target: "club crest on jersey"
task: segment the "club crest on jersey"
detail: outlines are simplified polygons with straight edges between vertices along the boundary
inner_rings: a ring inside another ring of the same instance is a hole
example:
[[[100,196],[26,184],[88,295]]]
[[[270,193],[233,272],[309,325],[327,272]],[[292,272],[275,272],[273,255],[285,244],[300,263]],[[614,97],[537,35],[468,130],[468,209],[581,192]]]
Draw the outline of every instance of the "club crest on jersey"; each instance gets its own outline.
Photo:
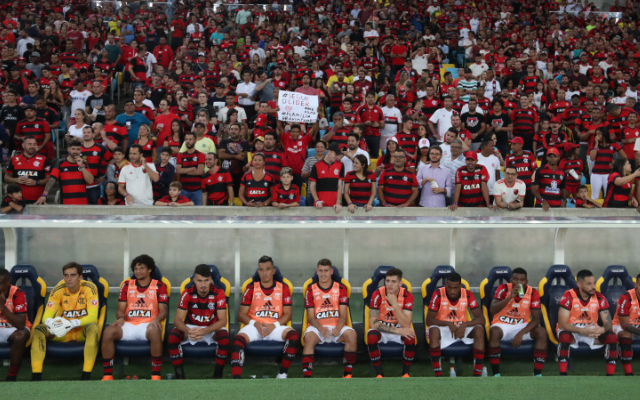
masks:
[[[212,309],[211,310],[215,309],[215,304],[213,303],[208,303],[208,309]]]
[[[64,311],[62,316],[68,319],[70,318],[72,319],[81,318],[87,315],[88,314],[85,308],[82,310],[76,310]]]

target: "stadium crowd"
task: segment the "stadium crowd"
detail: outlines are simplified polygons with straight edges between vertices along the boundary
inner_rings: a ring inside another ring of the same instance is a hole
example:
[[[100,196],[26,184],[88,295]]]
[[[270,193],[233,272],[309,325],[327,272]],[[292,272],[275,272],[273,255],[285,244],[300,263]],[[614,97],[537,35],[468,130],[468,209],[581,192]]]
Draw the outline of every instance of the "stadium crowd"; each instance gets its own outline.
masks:
[[[528,284],[527,271],[515,267],[508,282],[499,285],[483,308],[460,275],[451,269],[443,286],[435,288],[425,309],[417,311],[424,316],[424,333],[435,377],[442,377],[442,351],[453,345],[466,346],[466,353],[473,354],[473,376],[485,376],[484,358],[487,353],[494,377],[500,377],[503,347],[515,349],[527,343],[534,345],[521,355],[533,356],[533,376],[541,376],[547,357],[549,340],[557,340],[559,373],[566,376],[571,349],[583,343],[593,353],[603,349],[607,376],[613,376],[620,357],[625,375],[632,375],[633,341],[640,335],[638,298],[640,275],[632,288],[619,296],[614,317],[610,315],[608,299],[596,289],[596,279],[588,269],[576,274],[576,287],[565,291],[558,300],[557,317],[542,306],[540,292]],[[272,257],[262,255],[253,278],[245,282],[238,312],[239,330],[231,339],[229,328],[228,286],[210,266],[201,263],[183,285],[172,328],[168,333],[167,348],[177,379],[185,379],[183,346],[202,345],[196,349],[204,353],[207,346],[216,345],[214,379],[222,379],[225,364],[230,360],[232,378],[240,380],[245,360],[245,350],[251,342],[278,342],[283,343],[280,368],[276,378],[285,379],[301,346],[303,377],[312,378],[316,345],[342,343],[343,378],[351,378],[357,358],[358,335],[351,322],[349,307],[351,285],[341,278],[328,259],[318,260],[314,276],[303,286],[305,315],[301,332],[292,326],[292,286],[275,266]],[[11,347],[7,380],[16,381],[26,346],[31,343],[32,380],[41,380],[48,342],[84,343],[84,361],[81,378],[89,381],[99,350],[103,361],[103,381],[112,381],[117,345],[132,341],[149,342],[153,380],[160,380],[163,360],[165,326],[169,310],[170,283],[157,276],[154,258],[141,254],[131,261],[132,276],[121,284],[115,321],[105,322],[106,297],[96,285],[83,277],[83,266],[71,261],[62,267],[63,279],[52,289],[43,311],[28,311],[36,302],[19,287],[11,285],[11,273],[5,269],[0,270],[0,344]],[[379,288],[377,280],[368,299],[365,292],[364,343],[376,378],[383,378],[381,345],[394,343],[402,346],[402,378],[410,377],[419,335],[413,324],[415,301],[401,270],[386,266]],[[119,356],[128,356],[131,346]],[[556,327],[549,324],[557,318]],[[214,282],[214,272],[219,282]]]
[[[381,1],[329,0],[255,4],[187,0],[165,3],[74,0],[54,1],[27,0],[0,4],[0,46],[2,50],[0,140],[5,150],[5,182],[11,185],[2,204],[2,212],[18,212],[27,204],[45,204],[58,183],[62,204],[135,204],[169,206],[202,205],[230,205],[290,207],[302,205],[369,210],[374,206],[485,207],[515,210],[524,207],[637,207],[640,191],[636,141],[640,137],[638,91],[640,48],[636,2],[628,1],[600,11],[591,3],[573,0],[493,1]],[[277,100],[281,90],[319,97],[318,122],[279,121]],[[56,146],[69,153],[56,162]]]

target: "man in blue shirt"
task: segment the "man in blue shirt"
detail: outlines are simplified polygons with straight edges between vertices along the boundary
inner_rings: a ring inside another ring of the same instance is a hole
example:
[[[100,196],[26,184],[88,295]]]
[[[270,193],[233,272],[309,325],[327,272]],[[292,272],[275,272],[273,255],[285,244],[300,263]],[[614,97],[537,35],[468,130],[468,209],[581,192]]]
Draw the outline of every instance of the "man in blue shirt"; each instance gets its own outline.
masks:
[[[124,108],[125,112],[121,114],[116,117],[116,121],[123,124],[127,127],[129,139],[129,143],[134,143],[138,138],[138,132],[141,125],[143,124],[150,125],[150,120],[140,113],[135,112],[135,106],[133,100],[130,99],[125,101]]]

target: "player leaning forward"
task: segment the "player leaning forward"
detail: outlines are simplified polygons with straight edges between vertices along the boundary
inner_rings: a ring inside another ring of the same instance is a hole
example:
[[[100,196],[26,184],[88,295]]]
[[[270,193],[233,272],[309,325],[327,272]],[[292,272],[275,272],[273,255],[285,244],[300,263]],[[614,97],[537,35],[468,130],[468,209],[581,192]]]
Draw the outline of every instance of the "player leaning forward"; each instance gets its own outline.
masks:
[[[82,279],[82,266],[74,262],[63,265],[63,280],[55,286],[50,294],[43,317],[45,323],[35,327],[31,351],[31,360],[33,376],[33,380],[41,380],[47,342],[49,340],[56,342],[69,342],[74,341],[85,342],[83,371],[81,380],[89,380],[97,355],[99,343],[99,328],[97,323],[99,311],[98,290],[95,284]]]
[[[559,343],[558,356],[560,375],[566,375],[567,371],[570,347],[578,347],[578,343],[585,343],[592,349],[597,349],[606,346],[605,355],[607,376],[614,375],[618,353],[617,337],[612,331],[612,323],[607,300],[602,294],[596,291],[596,280],[591,271],[587,270],[580,270],[577,275],[577,288],[566,291],[559,303],[558,323],[556,328]],[[602,321],[602,326],[598,325],[599,317]]]
[[[199,264],[195,269],[193,276],[193,286],[184,290],[181,296],[174,320],[175,327],[170,331],[168,343],[170,357],[176,372],[176,378],[184,380],[183,358],[181,346],[187,344],[205,343],[209,345],[217,343],[213,379],[221,379],[225,362],[229,351],[229,333],[227,329],[228,314],[226,297],[223,289],[213,286],[210,268],[204,264]]]
[[[313,367],[315,346],[320,343],[345,343],[343,361],[344,367],[343,378],[351,378],[353,365],[356,361],[357,337],[355,330],[347,325],[349,298],[347,289],[342,283],[331,280],[333,271],[331,260],[321,258],[318,262],[316,273],[318,277],[318,281],[309,285],[305,294],[305,304],[309,325],[304,335],[304,345],[302,359],[304,377],[311,377]]]
[[[299,343],[299,333],[287,325],[292,316],[292,300],[288,285],[273,279],[276,271],[272,257],[262,256],[258,262],[258,271],[259,281],[249,284],[243,295],[239,312],[239,321],[245,325],[237,334],[231,347],[232,357],[231,362],[233,379],[240,379],[244,362],[244,350],[246,345],[253,341],[280,341],[285,343],[283,353],[281,367],[276,378],[283,379],[287,378],[288,370],[295,356]]]
[[[150,341],[150,347],[152,370],[151,380],[161,380],[161,374],[163,345],[162,340],[162,322],[166,319],[168,311],[168,298],[167,287],[161,282],[150,277],[156,268],[154,259],[147,255],[140,255],[131,261],[131,269],[136,278],[125,281],[121,287],[116,315],[117,320],[105,329],[102,341],[102,352],[104,373],[103,380],[113,380],[113,360],[115,353],[114,341],[146,340]]]

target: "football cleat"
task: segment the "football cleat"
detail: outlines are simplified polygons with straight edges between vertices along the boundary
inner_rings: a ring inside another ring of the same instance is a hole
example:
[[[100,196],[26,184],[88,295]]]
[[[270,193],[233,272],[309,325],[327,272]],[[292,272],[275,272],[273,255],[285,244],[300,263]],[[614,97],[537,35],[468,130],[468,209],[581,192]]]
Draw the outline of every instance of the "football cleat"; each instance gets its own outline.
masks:
[[[151,378],[151,380],[161,380],[161,376],[157,375],[152,375]]]
[[[350,374],[346,375],[345,375],[341,378],[347,379],[351,379],[352,377],[352,375]]]
[[[102,381],[113,381],[114,379],[112,375],[106,375],[102,377]]]
[[[408,373],[406,373],[402,375],[402,378],[410,378],[410,374]]]
[[[286,372],[284,373],[278,373],[276,377],[276,379],[286,379],[288,378],[288,374]]]
[[[384,375],[380,374],[376,376],[376,379],[381,379],[384,377],[382,376]]]
[[[495,374],[494,373],[493,377],[501,377],[501,374],[499,373]]]

